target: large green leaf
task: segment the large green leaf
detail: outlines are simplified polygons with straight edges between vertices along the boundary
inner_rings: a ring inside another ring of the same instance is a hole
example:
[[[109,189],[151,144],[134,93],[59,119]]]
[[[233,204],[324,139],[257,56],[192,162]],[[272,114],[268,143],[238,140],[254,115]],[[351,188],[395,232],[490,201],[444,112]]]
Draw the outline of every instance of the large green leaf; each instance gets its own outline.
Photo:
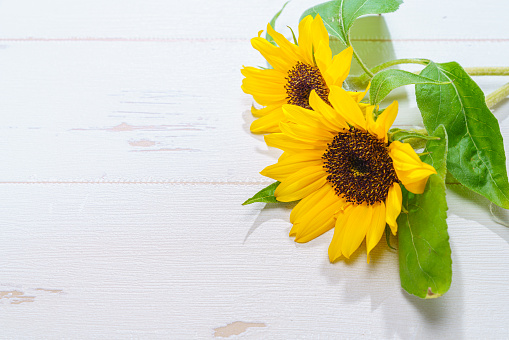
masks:
[[[433,135],[440,137],[440,140],[428,141],[426,151],[430,153],[422,157],[423,161],[435,167],[438,173],[429,177],[424,193],[420,195],[415,195],[405,190],[403,192],[403,208],[408,212],[402,212],[398,218],[399,261],[401,285],[407,292],[422,298],[436,298],[447,292],[451,284],[452,274],[452,267],[451,252],[447,230],[447,206],[445,194],[445,186],[447,147],[447,133],[444,126],[440,125]]]
[[[276,21],[279,17],[286,6],[290,1],[287,1],[282,7],[274,16],[269,23],[274,30]],[[276,45],[276,44],[273,38],[267,32],[266,35],[266,40],[270,42],[271,44]]]
[[[484,94],[477,84],[473,81],[460,65],[455,62],[441,64],[431,63],[421,72],[422,76],[439,81],[452,82],[446,85],[434,85],[426,84],[416,85],[416,95],[417,103],[422,115],[424,124],[428,131],[434,131],[439,124],[443,124],[447,130],[449,141],[449,151],[447,161],[448,171],[462,184],[472,190],[486,197],[494,203],[509,210],[509,186],[506,167],[506,160],[503,141],[498,122],[486,104]]]
[[[316,16],[316,14],[320,14],[325,26],[330,34],[339,38],[344,43],[349,45],[349,31],[356,19],[361,16],[369,14],[377,14],[388,13],[396,11],[403,0],[333,0],[312,7],[304,12],[301,19],[308,15]]]
[[[265,188],[261,190],[252,197],[244,202],[243,205],[246,205],[257,202],[268,203],[274,203],[279,202],[274,195],[274,193],[277,187],[280,183],[278,180],[277,182],[273,183]]]
[[[447,84],[446,82],[442,82],[427,78],[407,71],[394,69],[389,69],[376,73],[371,82],[370,93],[370,101],[371,105],[377,105],[393,90],[404,85],[417,84]]]

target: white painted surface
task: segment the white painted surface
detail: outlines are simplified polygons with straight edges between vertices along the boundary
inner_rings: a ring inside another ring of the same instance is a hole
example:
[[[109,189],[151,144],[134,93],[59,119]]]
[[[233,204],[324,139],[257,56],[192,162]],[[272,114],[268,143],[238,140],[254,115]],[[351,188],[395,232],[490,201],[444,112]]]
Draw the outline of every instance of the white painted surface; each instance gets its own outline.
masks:
[[[0,203],[0,338],[210,338],[236,334],[238,338],[446,338],[509,338],[509,229],[494,222],[486,200],[454,187],[448,190],[449,219],[454,275],[451,290],[439,300],[421,301],[400,290],[397,255],[382,242],[376,248],[368,265],[363,247],[351,261],[330,264],[326,255],[331,232],[303,246],[288,238],[290,205],[239,205],[270,181],[257,174],[263,167],[274,162],[278,152],[265,147],[260,136],[249,135],[251,98],[240,91],[240,65],[263,65],[263,60],[248,42],[283,4],[275,1],[131,1],[10,1],[0,3]],[[405,3],[399,12],[383,16],[392,39],[381,33],[358,34],[356,44],[372,46],[371,55],[390,53],[397,57],[426,57],[442,62],[456,60],[464,66],[509,66],[508,4],[501,1],[435,1]],[[419,114],[412,97],[411,87],[391,95],[400,101],[399,125],[416,124]],[[300,13],[317,2],[295,0],[289,4],[277,27],[296,26]],[[506,100],[495,109],[509,151],[509,104]],[[487,94],[508,81],[508,77],[475,78]],[[496,215],[508,222],[509,214],[495,208]]]

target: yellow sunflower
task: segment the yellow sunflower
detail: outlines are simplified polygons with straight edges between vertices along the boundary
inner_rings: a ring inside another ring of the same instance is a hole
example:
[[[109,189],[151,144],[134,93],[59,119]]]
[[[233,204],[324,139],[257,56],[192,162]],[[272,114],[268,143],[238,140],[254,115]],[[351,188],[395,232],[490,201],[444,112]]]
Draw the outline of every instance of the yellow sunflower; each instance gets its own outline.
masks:
[[[244,67],[241,71],[245,77],[241,87],[244,92],[252,95],[256,102],[265,107],[261,109],[252,108],[253,115],[259,118],[252,123],[251,128],[252,133],[267,133],[280,132],[279,121],[286,121],[281,107],[285,104],[293,104],[310,110],[309,95],[313,89],[327,104],[330,86],[342,86],[343,82],[349,74],[353,49],[350,47],[333,57],[329,44],[329,37],[320,15],[316,15],[314,19],[309,14],[299,23],[299,30],[298,45],[290,42],[281,34],[275,31],[269,24],[266,31],[279,46],[274,46],[265,39],[259,36],[251,40],[253,47],[258,50],[273,68],[269,69],[261,69],[253,67]],[[348,92],[358,103],[366,93]]]
[[[293,225],[289,236],[295,236],[295,242],[307,242],[335,227],[332,241],[329,248],[329,258],[332,263],[342,255],[348,259],[365,238],[369,263],[369,252],[377,245],[388,223],[394,235],[397,230],[397,218],[401,210],[402,200],[401,183],[409,191],[416,194],[423,193],[428,177],[436,172],[432,166],[422,162],[409,144],[396,141],[388,143],[387,132],[397,116],[398,104],[393,101],[374,122],[372,113],[374,106],[361,107],[346,91],[337,86],[331,86],[327,102],[312,90],[309,100],[311,110],[294,105],[282,105],[287,122],[280,123],[282,133],[275,133],[265,136],[266,144],[285,151],[277,163],[265,168],[261,174],[281,182],[274,193],[278,201],[287,202],[301,200],[291,212],[290,219]]]

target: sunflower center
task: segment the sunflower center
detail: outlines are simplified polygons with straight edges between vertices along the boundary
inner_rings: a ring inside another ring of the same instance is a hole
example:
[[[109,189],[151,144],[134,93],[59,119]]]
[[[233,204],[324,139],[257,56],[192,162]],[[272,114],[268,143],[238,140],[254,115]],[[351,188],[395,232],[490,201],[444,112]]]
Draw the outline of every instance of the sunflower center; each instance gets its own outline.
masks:
[[[309,97],[312,90],[315,90],[319,97],[327,103],[329,103],[328,100],[329,90],[324,79],[319,70],[318,67],[308,65],[298,61],[297,63],[293,68],[289,70],[286,78],[287,82],[285,85],[287,103],[300,106],[307,109],[311,109],[309,102]]]
[[[328,174],[327,179],[333,186],[338,196],[344,196],[347,202],[370,205],[385,201],[390,187],[394,182],[398,182],[391,157],[390,157],[385,143],[369,133],[351,127],[350,130],[338,133],[328,147],[323,156],[325,170]]]

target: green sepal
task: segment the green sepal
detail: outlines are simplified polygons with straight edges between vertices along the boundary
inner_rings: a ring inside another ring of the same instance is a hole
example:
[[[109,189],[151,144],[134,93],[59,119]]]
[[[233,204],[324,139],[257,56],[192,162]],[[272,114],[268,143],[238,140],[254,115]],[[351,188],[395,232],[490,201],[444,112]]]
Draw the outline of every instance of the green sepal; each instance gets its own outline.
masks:
[[[254,196],[244,202],[242,205],[246,205],[257,202],[268,203],[275,203],[279,202],[274,195],[274,193],[276,189],[280,183],[279,181],[276,182],[271,184],[265,188],[256,193]]]
[[[272,28],[275,29],[275,25],[276,21],[279,17],[286,6],[290,1],[287,1],[282,7],[274,16],[270,21],[269,23]],[[274,40],[269,34],[270,33],[266,32],[266,40],[271,43],[271,44],[276,46],[276,44]],[[292,33],[293,35],[293,30]]]
[[[451,252],[446,220],[447,216],[447,206],[445,188],[447,149],[447,133],[444,126],[440,125],[433,134],[441,139],[428,141],[425,151],[426,153],[421,159],[435,168],[438,172],[429,177],[424,193],[419,195],[411,193],[403,188],[403,199],[402,212],[398,218],[399,261],[401,286],[409,293],[424,299],[439,297],[449,290],[452,279],[452,267]]]

